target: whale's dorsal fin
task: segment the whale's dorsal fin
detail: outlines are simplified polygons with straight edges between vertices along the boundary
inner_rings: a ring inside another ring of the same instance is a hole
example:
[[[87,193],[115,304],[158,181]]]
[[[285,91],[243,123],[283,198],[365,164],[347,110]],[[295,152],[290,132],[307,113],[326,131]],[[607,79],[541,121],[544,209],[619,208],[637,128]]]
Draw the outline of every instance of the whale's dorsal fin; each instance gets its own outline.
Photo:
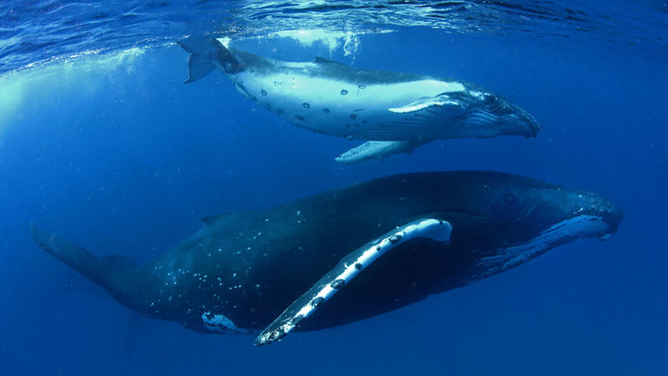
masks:
[[[229,217],[234,215],[237,213],[231,212],[227,212],[229,213],[225,213],[216,215],[211,215],[205,216],[200,220],[203,222],[207,225],[210,225],[219,220],[225,217]]]
[[[320,306],[376,260],[398,245],[417,238],[426,238],[438,242],[449,242],[452,226],[444,220],[429,218],[410,222],[377,238],[347,255],[331,270],[318,281],[313,286],[290,305],[284,312],[259,334],[255,341],[256,346],[267,345],[280,340],[296,327],[302,320],[306,319]]]
[[[223,214],[219,215],[214,215],[206,216],[201,219],[206,225],[209,225],[226,215],[227,214]]]
[[[338,65],[345,66],[345,65],[339,62],[331,60],[318,56],[317,55],[313,63],[320,64],[334,64]]]

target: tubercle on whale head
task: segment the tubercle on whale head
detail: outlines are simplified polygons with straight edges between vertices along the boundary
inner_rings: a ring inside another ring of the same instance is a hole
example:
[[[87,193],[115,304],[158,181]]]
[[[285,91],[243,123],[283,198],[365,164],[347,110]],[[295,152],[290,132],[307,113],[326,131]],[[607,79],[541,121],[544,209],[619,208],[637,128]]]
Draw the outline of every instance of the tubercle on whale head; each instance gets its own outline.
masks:
[[[527,193],[527,195],[536,197],[536,201],[540,200],[541,204],[537,206],[530,206],[523,214],[528,220],[546,223],[553,225],[563,224],[588,217],[589,223],[583,226],[578,238],[597,238],[601,240],[608,239],[617,232],[619,224],[623,221],[624,212],[609,200],[597,194],[589,192],[569,189],[559,186],[535,189]]]
[[[466,128],[472,131],[473,137],[487,138],[503,135],[510,135],[523,136],[529,138],[536,137],[541,127],[533,116],[523,109],[504,97],[490,92],[486,92],[482,90],[469,89],[469,90],[456,96],[452,94],[448,95],[460,103],[464,104],[467,109],[465,114],[466,120]]]
[[[623,211],[612,202],[597,194],[552,184],[540,180],[511,175],[501,175],[490,179],[482,181],[478,189],[469,194],[477,196],[476,202],[485,202],[486,204],[467,208],[466,212],[485,218],[494,218],[501,227],[507,228],[505,241],[509,244],[518,244],[539,238],[547,232],[558,230],[565,235],[556,242],[567,242],[581,238],[593,238],[606,239],[615,234],[624,217]],[[571,226],[568,232],[565,226]]]
[[[479,271],[466,279],[466,283],[478,280],[525,263],[557,247],[581,239],[595,238],[605,240],[612,237],[616,232],[624,216],[621,210],[608,200],[594,193],[569,189],[535,180],[525,180],[526,184],[521,184],[522,177],[509,178],[507,186],[496,191],[493,196],[493,208],[489,214],[493,218],[501,218],[502,236],[477,256],[475,264]],[[513,179],[520,184],[514,184]]]
[[[499,122],[504,124],[508,128],[510,132],[530,138],[536,137],[538,132],[541,128],[536,119],[529,113],[522,108],[514,104],[505,98],[502,98],[498,101],[502,104],[496,108],[496,115],[498,116]]]
[[[520,114],[519,116],[525,120],[529,127],[529,132],[527,136],[525,137],[529,138],[533,138],[537,136],[538,131],[540,131],[541,127],[540,125],[533,116],[518,106],[517,109]]]

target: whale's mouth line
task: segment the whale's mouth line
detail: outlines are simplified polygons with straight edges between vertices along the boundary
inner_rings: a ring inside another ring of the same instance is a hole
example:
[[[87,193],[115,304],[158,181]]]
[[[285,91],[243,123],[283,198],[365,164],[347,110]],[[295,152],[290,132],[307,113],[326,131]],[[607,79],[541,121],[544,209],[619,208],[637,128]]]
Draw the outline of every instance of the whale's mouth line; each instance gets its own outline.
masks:
[[[478,110],[470,113],[467,119],[467,123],[479,125],[484,125],[494,123],[499,120],[499,117],[491,112],[486,110]]]
[[[495,249],[484,256],[476,264],[485,267],[485,276],[508,269],[525,262],[538,256],[557,246],[569,243],[580,238],[592,237],[599,233],[598,238],[606,239],[612,236],[611,227],[602,216],[596,215],[583,214],[559,222],[544,230],[527,242],[523,242],[501,248]]]
[[[537,122],[534,117],[524,110],[518,107],[510,108],[499,106],[493,107],[479,107],[471,109],[467,114],[466,122],[470,125],[483,126],[491,124],[503,124],[506,126],[527,127],[528,137],[535,137],[540,129],[540,126]]]

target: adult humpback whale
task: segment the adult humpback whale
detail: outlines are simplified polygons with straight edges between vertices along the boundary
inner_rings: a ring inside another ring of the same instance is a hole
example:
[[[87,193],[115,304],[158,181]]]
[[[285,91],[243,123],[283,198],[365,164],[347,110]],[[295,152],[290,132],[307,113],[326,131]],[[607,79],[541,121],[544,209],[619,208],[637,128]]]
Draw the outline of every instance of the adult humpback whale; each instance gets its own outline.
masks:
[[[305,63],[288,62],[264,58],[247,52],[227,47],[217,39],[195,39],[178,42],[190,54],[188,83],[198,80],[217,68],[227,75],[240,93],[293,124],[312,131],[346,138],[371,141],[345,152],[336,159],[340,163],[353,163],[372,158],[380,158],[401,152],[410,153],[415,148],[438,139],[473,137],[486,138],[502,135],[536,136],[539,126],[532,116],[506,99],[471,83],[449,79],[405,73],[366,70],[349,67],[339,63],[321,58]]]
[[[314,330],[332,327],[377,315],[417,302],[432,294],[463,286],[524,263],[557,246],[583,238],[595,237],[605,239],[615,233],[624,214],[617,207],[598,195],[515,175],[493,172],[464,171],[420,173],[389,176],[303,198],[264,210],[246,211],[205,218],[206,226],[153,262],[139,266],[119,256],[96,257],[87,251],[33,225],[31,229],[35,241],[50,254],[108,290],[118,302],[148,317],[176,321],[193,330],[223,333],[259,333],[256,345],[267,344],[279,339],[299,325],[299,330]]]

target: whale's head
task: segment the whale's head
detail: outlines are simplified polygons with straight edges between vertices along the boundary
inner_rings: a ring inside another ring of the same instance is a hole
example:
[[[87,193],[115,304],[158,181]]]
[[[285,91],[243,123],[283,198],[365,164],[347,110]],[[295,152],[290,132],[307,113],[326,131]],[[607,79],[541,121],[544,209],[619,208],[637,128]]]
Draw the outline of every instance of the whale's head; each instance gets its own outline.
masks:
[[[501,96],[480,90],[470,89],[459,95],[466,97],[459,100],[463,103],[467,103],[466,125],[475,129],[482,135],[478,137],[485,137],[485,131],[487,137],[493,137],[499,135],[518,135],[528,137],[535,137],[540,129],[540,126],[534,117],[526,111],[509,100]]]
[[[468,216],[462,222],[466,232],[457,233],[457,224],[453,223],[453,241],[461,241],[467,244],[467,249],[474,249],[476,253],[470,255],[480,269],[479,273],[472,273],[477,280],[526,262],[556,247],[579,239],[592,238],[604,240],[615,234],[624,216],[623,212],[609,200],[595,193],[572,189],[538,180],[514,175],[485,172],[469,172],[467,191],[462,191],[458,210]]]

